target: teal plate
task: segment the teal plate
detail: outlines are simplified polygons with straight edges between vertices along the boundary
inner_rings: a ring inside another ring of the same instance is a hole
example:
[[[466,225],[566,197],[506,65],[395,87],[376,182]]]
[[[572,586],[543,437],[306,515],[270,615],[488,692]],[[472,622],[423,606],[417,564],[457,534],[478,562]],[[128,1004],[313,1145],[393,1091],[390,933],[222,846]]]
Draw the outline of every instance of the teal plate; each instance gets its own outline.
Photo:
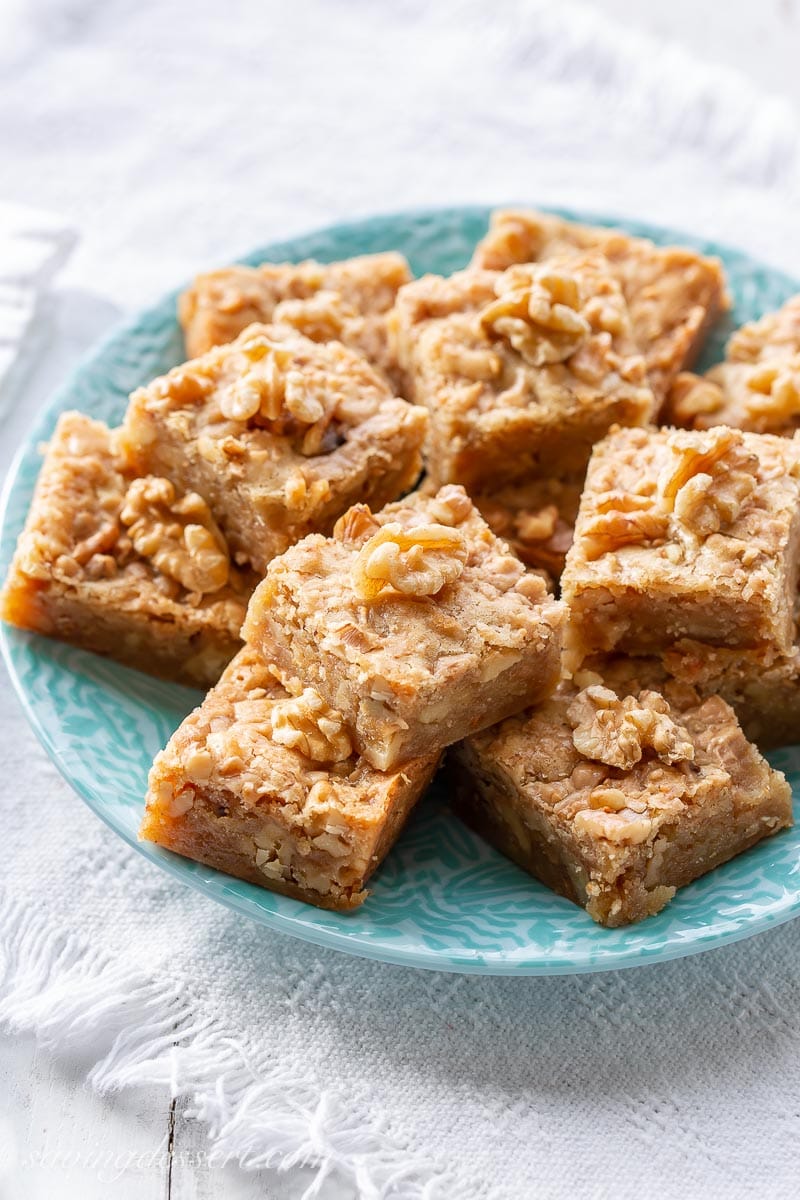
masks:
[[[537,884],[448,814],[446,794],[434,791],[417,810],[402,838],[374,879],[372,893],[363,907],[348,916],[321,911],[231,878],[136,840],[148,769],[154,755],[200,698],[199,693],[164,683],[59,643],[3,626],[0,638],[11,678],[36,733],[61,772],[92,810],[128,843],[179,880],[264,926],[328,947],[390,963],[469,973],[536,975],[599,971],[662,961],[723,945],[784,922],[800,912],[800,829],[783,833],[681,891],[665,911],[637,926],[619,930],[602,930],[581,910]],[[85,359],[47,409],[19,453],[5,488],[0,544],[4,572],[28,509],[39,465],[38,444],[48,437],[60,412],[75,407],[113,424],[121,419],[129,392],[182,360],[174,294],[119,329]],[[401,214],[342,225],[255,251],[246,262],[316,259],[328,261],[389,248],[405,252],[415,272],[447,273],[465,265],[487,224],[488,209],[471,208]],[[794,281],[737,251],[670,230],[569,211],[563,215],[619,227],[662,243],[680,243],[723,258],[736,306],[707,347],[706,362],[717,360],[730,328],[778,306],[800,288]],[[772,756],[800,792],[800,747]]]

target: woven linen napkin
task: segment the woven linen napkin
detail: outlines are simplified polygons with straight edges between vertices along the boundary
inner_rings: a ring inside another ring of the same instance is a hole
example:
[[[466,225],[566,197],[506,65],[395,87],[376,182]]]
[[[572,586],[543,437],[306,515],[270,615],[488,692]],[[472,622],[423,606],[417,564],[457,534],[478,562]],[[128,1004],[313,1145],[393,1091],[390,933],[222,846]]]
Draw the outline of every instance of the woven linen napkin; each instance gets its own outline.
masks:
[[[797,1194],[800,1072],[800,923],[697,958],[615,974],[547,979],[497,979],[419,972],[346,957],[271,933],[187,890],[121,843],[83,807],[44,757],[7,686],[0,695],[3,856],[0,877],[0,1022],[9,1033],[31,1029],[59,1056],[92,1056],[91,1084],[104,1090],[159,1083],[181,1097],[207,1129],[211,1148],[252,1168],[316,1167],[311,1194],[411,1200],[509,1200],[648,1195],[749,1197],[758,1177],[776,1198]],[[586,7],[521,0],[494,7],[475,0],[442,3],[299,0],[290,6],[233,0],[221,10],[188,3],[103,6],[75,0],[69,5],[18,6],[19,39],[4,39],[0,55],[15,121],[0,125],[0,161],[15,163],[15,200],[44,196],[82,229],[82,242],[60,279],[60,313],[48,345],[48,379],[62,373],[111,307],[133,308],[203,266],[308,227],[368,212],[430,204],[524,201],[580,205],[685,227],[736,243],[800,275],[798,126],[786,106],[760,96],[743,80],[605,23]],[[18,403],[0,436],[3,466],[29,417]],[[40,371],[24,393],[26,410],[45,389]]]

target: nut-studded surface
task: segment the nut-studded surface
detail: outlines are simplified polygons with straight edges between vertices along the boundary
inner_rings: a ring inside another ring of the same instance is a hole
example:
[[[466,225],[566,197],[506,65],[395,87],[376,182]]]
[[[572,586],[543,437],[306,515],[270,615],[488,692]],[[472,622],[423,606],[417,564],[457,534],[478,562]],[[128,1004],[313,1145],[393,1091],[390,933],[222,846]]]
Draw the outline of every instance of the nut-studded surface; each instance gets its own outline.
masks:
[[[489,526],[497,536],[508,542],[520,559],[528,565],[546,571],[556,579],[560,576],[572,540],[582,489],[582,481],[550,479],[543,477],[485,492],[474,492],[473,500]]]
[[[262,572],[269,560],[310,531],[328,532],[339,515],[350,505],[364,499],[379,507],[413,485],[420,471],[426,412],[394,397],[386,383],[360,355],[337,342],[317,344],[288,328],[252,325],[232,344],[214,349],[132,394],[120,438],[130,464],[137,472],[164,475],[183,491],[196,491],[208,502],[237,561],[247,561]]]
[[[705,429],[720,425],[728,425],[751,431],[790,434],[800,427],[800,296],[795,296],[780,309],[742,327],[729,339],[725,360],[701,376],[686,372],[678,376],[671,390],[665,409],[665,420],[690,428]]]
[[[444,279],[428,275],[402,289],[390,321],[391,338],[414,400],[429,407],[431,418],[426,457],[429,474],[435,483],[457,482],[473,490],[495,489],[532,476],[575,477],[585,468],[593,445],[613,424],[642,425],[654,417],[655,400],[646,378],[644,360],[633,340],[629,316],[622,292],[601,255],[589,253],[538,265],[514,267],[502,273],[471,270]]]
[[[255,579],[229,564],[226,546],[199,497],[180,496],[166,479],[132,480],[124,473],[108,427],[76,413],[63,414],[49,445],[33,503],[2,594],[2,616],[16,625],[44,633],[115,658],[128,665],[183,682],[205,686],[213,684],[240,645],[239,631]],[[204,533],[212,539],[213,549],[205,543]]]
[[[180,298],[179,311],[188,357],[197,357],[213,347],[233,341],[247,326],[255,322],[285,323],[316,342],[337,340],[359,351],[391,377],[395,372],[395,363],[387,345],[386,314],[393,305],[398,289],[412,278],[404,256],[394,253],[381,253],[328,264],[309,261],[297,264],[264,264],[259,267],[232,266],[199,276]]]
[[[794,642],[794,610],[800,548],[800,441],[719,428],[707,432],[619,430],[596,448],[588,473],[572,545],[562,577],[562,595],[571,608],[577,653],[616,649],[648,654],[687,636],[713,645],[770,648],[773,653],[788,653]]]
[[[311,696],[291,697],[279,684],[260,655],[245,646],[201,705],[186,719],[156,759],[151,774],[141,836],[171,850],[260,885],[326,908],[349,910],[365,900],[365,883],[392,845],[406,817],[436,771],[438,754],[404,764],[402,772],[382,774],[346,748],[339,731],[331,729],[332,714]]]
[[[414,495],[373,515],[364,505],[353,508],[338,523],[331,538],[309,536],[272,563],[249,608],[245,637],[274,661],[288,685],[294,675],[344,714],[359,751],[383,771],[450,743],[549,692],[558,680],[564,609],[489,530],[461,487],[447,486],[434,496]]]
[[[662,692],[642,687],[635,678],[622,683],[589,672],[577,684],[564,684],[553,699],[470,738],[450,752],[457,811],[508,856],[568,898],[581,905],[602,925],[619,926],[654,914],[672,898],[676,889],[791,823],[791,791],[782,774],[772,770],[743,734],[730,707],[717,696],[701,702],[688,688],[675,685]]]
[[[620,283],[629,307],[634,336],[646,358],[648,377],[656,397],[662,401],[678,372],[692,363],[702,345],[705,334],[721,309],[727,307],[724,276],[720,262],[679,247],[658,248],[651,242],[611,230],[581,225],[558,217],[527,210],[497,210],[492,216],[489,231],[476,248],[472,265],[482,269],[503,270],[515,264],[546,260],[572,251],[596,249],[602,252]]]

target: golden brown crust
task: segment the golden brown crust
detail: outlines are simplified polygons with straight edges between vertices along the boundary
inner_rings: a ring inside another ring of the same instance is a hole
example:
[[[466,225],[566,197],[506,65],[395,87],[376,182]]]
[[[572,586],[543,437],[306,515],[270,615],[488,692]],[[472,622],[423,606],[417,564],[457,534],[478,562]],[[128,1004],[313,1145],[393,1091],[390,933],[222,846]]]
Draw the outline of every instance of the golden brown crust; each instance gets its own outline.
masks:
[[[150,775],[146,811],[140,835],[171,850],[260,885],[322,907],[347,910],[363,902],[367,880],[393,844],[407,816],[436,771],[438,753],[405,764],[401,773],[382,774],[352,753],[336,762],[321,762],[280,739],[279,709],[291,699],[259,654],[245,646],[201,705],[186,719],[156,759]]]
[[[498,210],[492,214],[489,231],[476,248],[472,266],[502,271],[514,264],[545,260],[577,250],[601,250],[620,283],[629,307],[634,335],[646,358],[649,381],[657,398],[663,400],[678,372],[692,364],[717,314],[728,307],[724,274],[720,263],[683,247],[658,247],[646,239],[636,238],[608,229],[591,227],[530,210]]]
[[[473,490],[495,489],[508,482],[540,475],[575,477],[585,468],[593,444],[614,424],[644,424],[653,417],[656,403],[645,377],[644,361],[633,341],[625,301],[602,256],[590,253],[531,267],[515,267],[503,273],[469,270],[444,279],[427,275],[402,289],[390,320],[390,336],[415,401],[427,405],[431,418],[426,454],[428,471],[435,483],[457,482]]]
[[[192,553],[183,542],[172,541],[172,570],[159,569],[151,557],[138,552],[121,517],[132,483],[115,451],[113,436],[105,426],[75,412],[61,416],[48,448],[24,531],[20,537],[2,596],[2,616],[10,623],[73,643],[151,673],[195,685],[212,685],[240,645],[239,631],[254,581],[249,572],[226,568],[205,592],[188,589],[178,578],[190,583],[194,577],[185,565]]]
[[[729,706],[716,696],[701,702],[689,691],[642,689],[639,681],[587,673],[579,684],[564,684],[550,701],[472,737],[450,752],[456,810],[501,850],[548,885],[585,908],[601,925],[616,926],[639,920],[660,910],[681,886],[791,823],[791,790],[780,772],[773,771],[744,737]],[[628,757],[616,757],[623,745]]]
[[[354,508],[338,523],[332,538],[309,537],[272,562],[249,607],[246,638],[274,660],[286,680],[295,674],[343,713],[360,752],[379,769],[389,770],[398,763],[447,744],[548,692],[558,679],[564,609],[489,530],[461,488],[450,485],[433,497],[416,494],[373,515],[364,505]],[[382,586],[369,598],[364,594],[363,572]],[[458,539],[458,548],[443,548],[442,527]],[[459,570],[445,569],[448,555]]]
[[[379,507],[414,485],[421,468],[421,446],[427,424],[427,413],[393,396],[387,384],[360,355],[337,342],[317,344],[291,330],[253,324],[232,344],[214,349],[133,393],[121,432],[121,444],[134,471],[167,476],[181,489],[197,491],[209,504],[238,561],[248,561],[261,572],[270,559],[310,531],[328,532],[347,506],[364,499]]]

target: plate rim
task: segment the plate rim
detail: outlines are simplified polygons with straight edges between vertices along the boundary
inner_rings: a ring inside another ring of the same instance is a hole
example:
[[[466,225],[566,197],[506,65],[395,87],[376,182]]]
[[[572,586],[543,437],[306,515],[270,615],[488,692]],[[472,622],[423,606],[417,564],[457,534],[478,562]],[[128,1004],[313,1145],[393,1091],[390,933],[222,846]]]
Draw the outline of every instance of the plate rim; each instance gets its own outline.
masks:
[[[42,635],[28,634],[0,621],[0,649],[18,702],[38,741],[70,787],[100,820],[127,844],[185,886],[267,928],[317,946],[390,965],[455,973],[515,977],[571,975],[626,969],[670,961],[730,945],[790,921],[800,914],[800,886],[795,894],[786,893],[757,918],[728,918],[727,925],[695,928],[677,942],[603,950],[598,946],[521,961],[508,957],[508,950],[418,949],[392,945],[390,940],[373,943],[359,938],[356,926],[350,931],[318,927],[307,920],[309,905],[284,898],[291,907],[288,913],[260,907],[245,895],[219,890],[232,877],[199,863],[208,878],[186,873],[189,860],[131,836],[77,779],[72,775],[19,674],[14,655],[15,640],[25,636],[48,641]],[[787,273],[729,244],[631,217],[568,207],[507,204],[426,207],[371,215],[324,226],[261,246],[233,261],[244,264],[268,260],[282,252],[281,247],[321,236],[340,238],[391,223],[441,219],[448,214],[485,219],[497,208],[527,208],[624,231],[633,224],[641,236],[665,239],[762,267],[789,289],[800,292],[800,283]],[[176,300],[185,283],[114,324],[108,332],[87,348],[38,412],[15,451],[0,496],[0,537],[6,534],[10,508],[24,462],[59,415],[83,371],[91,369],[97,360]],[[358,909],[341,915],[346,922],[358,920]],[[647,922],[629,928],[641,930]]]

